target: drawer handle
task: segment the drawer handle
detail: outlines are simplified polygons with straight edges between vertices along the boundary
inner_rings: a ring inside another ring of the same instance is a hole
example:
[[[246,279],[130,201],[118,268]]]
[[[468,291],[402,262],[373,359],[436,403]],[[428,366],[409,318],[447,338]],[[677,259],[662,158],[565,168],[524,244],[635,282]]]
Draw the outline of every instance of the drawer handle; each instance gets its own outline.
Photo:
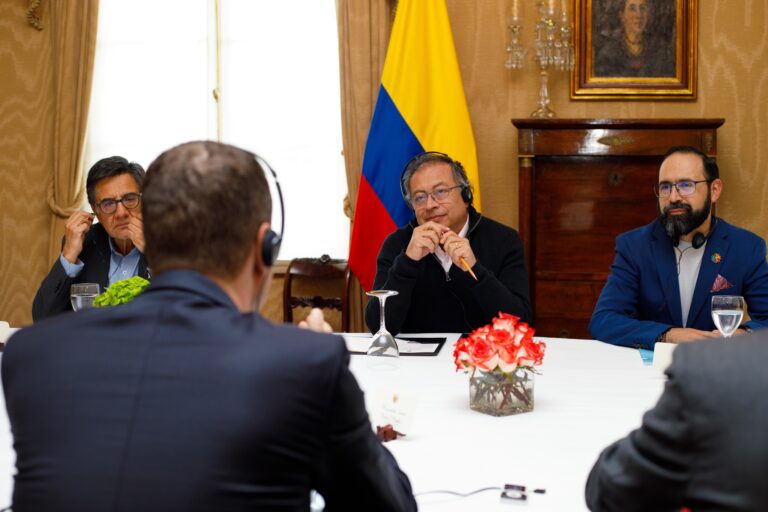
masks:
[[[598,143],[609,146],[618,146],[623,145],[630,144],[634,142],[634,138],[627,136],[620,136],[617,135],[613,136],[606,136],[598,139]]]
[[[560,338],[570,338],[570,335],[569,330],[563,328],[563,329],[560,330],[558,336]]]

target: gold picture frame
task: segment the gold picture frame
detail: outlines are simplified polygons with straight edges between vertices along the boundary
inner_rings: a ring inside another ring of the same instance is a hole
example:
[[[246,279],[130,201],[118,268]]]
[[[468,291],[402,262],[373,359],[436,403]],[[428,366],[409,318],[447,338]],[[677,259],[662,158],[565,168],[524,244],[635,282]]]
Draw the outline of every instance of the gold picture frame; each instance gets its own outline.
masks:
[[[575,64],[570,83],[572,99],[596,100],[600,99],[691,100],[696,98],[698,25],[698,0],[573,0],[575,9]]]

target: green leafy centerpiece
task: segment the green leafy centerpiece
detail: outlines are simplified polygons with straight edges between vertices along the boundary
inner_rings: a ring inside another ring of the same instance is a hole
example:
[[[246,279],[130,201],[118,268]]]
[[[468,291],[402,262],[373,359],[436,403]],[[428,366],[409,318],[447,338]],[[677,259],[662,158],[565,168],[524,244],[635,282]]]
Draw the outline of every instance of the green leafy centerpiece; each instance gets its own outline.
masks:
[[[139,276],[135,276],[124,280],[118,281],[109,286],[103,293],[96,297],[93,303],[94,307],[114,306],[129,302],[142,292],[151,282]]]

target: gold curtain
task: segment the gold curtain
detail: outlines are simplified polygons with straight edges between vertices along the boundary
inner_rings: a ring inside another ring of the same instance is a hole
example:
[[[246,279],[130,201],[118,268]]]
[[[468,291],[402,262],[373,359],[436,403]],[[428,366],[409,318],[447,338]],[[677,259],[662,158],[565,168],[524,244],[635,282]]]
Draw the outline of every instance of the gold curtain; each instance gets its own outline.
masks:
[[[48,254],[51,262],[60,254],[65,219],[82,205],[85,192],[82,162],[95,55],[98,14],[98,0],[56,0],[49,3],[49,20],[43,19],[43,32],[50,30],[52,69],[51,93],[54,100],[54,109],[48,122],[52,123],[52,139],[49,143],[53,161],[46,198],[51,214],[51,224]]]
[[[339,35],[341,100],[343,148],[348,186],[348,192],[344,207],[348,218],[353,218],[362,166],[364,148],[378,93],[393,17],[396,0],[337,0],[337,15]],[[364,309],[367,298],[358,282],[354,280],[350,295],[350,331],[355,332],[367,331],[364,320]]]

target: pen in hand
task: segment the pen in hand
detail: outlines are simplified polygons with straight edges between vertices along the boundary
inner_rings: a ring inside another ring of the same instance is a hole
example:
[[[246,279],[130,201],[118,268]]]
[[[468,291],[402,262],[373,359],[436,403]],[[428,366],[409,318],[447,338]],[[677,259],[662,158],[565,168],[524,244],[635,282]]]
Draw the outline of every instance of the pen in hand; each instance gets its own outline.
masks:
[[[463,257],[460,257],[459,259],[462,265],[469,273],[474,279],[475,281],[479,281],[477,277],[471,268]]]

